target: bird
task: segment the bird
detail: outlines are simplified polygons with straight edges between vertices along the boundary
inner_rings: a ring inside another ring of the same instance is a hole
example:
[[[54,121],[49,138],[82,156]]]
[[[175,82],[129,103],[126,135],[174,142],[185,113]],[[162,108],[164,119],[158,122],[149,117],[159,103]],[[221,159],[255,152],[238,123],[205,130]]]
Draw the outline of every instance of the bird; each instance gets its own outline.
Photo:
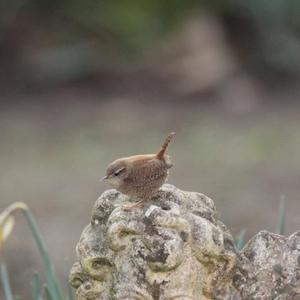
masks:
[[[166,138],[157,154],[146,154],[129,156],[117,159],[108,165],[105,175],[102,179],[102,181],[106,181],[114,188],[137,202],[123,206],[124,210],[129,210],[142,206],[154,196],[167,179],[170,169],[173,165],[167,152],[168,147],[175,134],[173,131]]]

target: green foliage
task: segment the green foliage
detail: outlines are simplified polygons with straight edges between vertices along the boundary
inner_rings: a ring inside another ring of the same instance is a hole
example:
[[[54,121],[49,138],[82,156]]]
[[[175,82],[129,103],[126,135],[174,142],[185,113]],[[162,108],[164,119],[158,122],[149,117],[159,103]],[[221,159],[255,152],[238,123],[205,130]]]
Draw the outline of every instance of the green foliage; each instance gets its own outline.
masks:
[[[71,288],[68,282],[68,294],[66,297],[57,277],[54,266],[49,256],[48,251],[44,242],[42,235],[36,222],[34,217],[29,209],[25,204],[21,203],[16,203],[5,210],[5,218],[8,219],[13,212],[18,209],[22,211],[27,221],[29,227],[33,236],[38,249],[45,267],[46,283],[44,284],[42,283],[38,274],[34,274],[32,282],[33,300],[41,300],[45,299],[50,300],[73,300],[73,293]],[[8,273],[5,264],[1,263],[1,279],[4,289],[6,300],[14,300],[13,294],[10,286]]]
[[[48,287],[46,286],[44,286],[45,296],[46,294],[46,300],[56,300],[56,299],[52,297]]]
[[[181,21],[200,11],[205,10],[214,15],[219,16],[221,21],[227,20],[224,24],[231,37],[240,48],[246,64],[251,70],[271,76],[275,74],[291,75],[300,73],[300,62],[298,54],[300,47],[299,31],[300,25],[300,0],[255,0],[251,1],[239,0],[188,0],[184,1],[174,0],[125,0],[121,1],[69,0],[1,0],[0,5],[0,42],[1,40],[1,33],[11,26],[14,28],[14,21],[21,27],[27,13],[34,27],[46,32],[47,45],[50,51],[54,49],[68,53],[70,57],[74,54],[72,48],[67,47],[73,44],[79,44],[83,41],[91,41],[95,51],[101,58],[100,63],[107,67],[112,67],[114,63],[120,69],[120,62],[131,63],[148,50],[165,39],[165,35],[181,24]],[[88,52],[81,58],[88,57],[92,54]],[[21,16],[19,24],[17,16]],[[48,18],[43,18],[45,14]],[[47,20],[44,24],[43,20]],[[109,63],[105,63],[107,59]]]
[[[246,1],[242,0],[222,0],[223,6],[222,13],[240,22],[232,24],[232,33],[239,43],[248,54],[248,64],[262,73],[272,74],[273,72],[281,74],[292,74],[300,71],[299,51],[300,45],[299,33],[300,23],[300,1],[296,0],[275,0],[271,1],[261,0]]]
[[[279,215],[279,219],[276,231],[278,234],[283,235],[285,234],[285,230],[286,216],[286,206],[285,196],[283,195],[282,194],[280,202]]]
[[[42,287],[40,279],[38,274],[36,273],[33,278],[32,284],[33,290],[33,296],[35,300],[42,300]]]
[[[188,0],[184,1],[172,0],[125,0],[121,1],[69,0],[56,1],[42,0],[29,0],[21,6],[20,4],[21,0],[4,0],[3,8],[0,12],[0,17],[4,18],[12,14],[17,15],[19,10],[25,6],[28,11],[32,13],[31,17],[39,19],[41,15],[48,15],[50,22],[52,17],[54,23],[57,22],[56,16],[66,24],[58,31],[54,31],[50,38],[59,39],[65,44],[72,40],[76,41],[91,37],[99,42],[99,47],[111,47],[116,55],[121,52],[122,56],[133,57],[152,43],[156,41],[173,28],[186,16],[187,12],[191,12],[196,8],[202,7],[206,0]],[[105,55],[110,55],[110,52],[105,52]]]
[[[48,252],[39,229],[33,216],[29,209],[23,211],[35,240],[44,263],[46,272],[47,284],[49,291],[50,294],[53,300],[64,300],[64,298],[61,287],[56,276],[54,266],[51,261],[49,257]]]
[[[242,229],[238,235],[235,240],[236,249],[239,250],[241,250],[245,244],[245,240],[246,230],[244,229]]]
[[[7,300],[14,300],[14,299],[10,285],[9,278],[6,266],[4,263],[1,263],[0,267],[1,275],[1,279],[3,286],[4,292],[6,299]]]
[[[100,42],[105,41],[106,46],[111,47],[116,55],[120,54],[128,59],[137,57],[135,56],[141,53],[141,50],[145,49],[162,39],[164,35],[172,30],[185,17],[187,13],[202,6],[203,1],[190,0],[184,1],[177,1],[165,0],[167,1],[151,0],[99,1],[89,0],[84,1],[76,0],[66,0],[61,7],[61,9],[68,20],[72,20],[79,28],[84,29],[86,33],[92,32],[98,37]],[[103,48],[103,42],[98,46]]]

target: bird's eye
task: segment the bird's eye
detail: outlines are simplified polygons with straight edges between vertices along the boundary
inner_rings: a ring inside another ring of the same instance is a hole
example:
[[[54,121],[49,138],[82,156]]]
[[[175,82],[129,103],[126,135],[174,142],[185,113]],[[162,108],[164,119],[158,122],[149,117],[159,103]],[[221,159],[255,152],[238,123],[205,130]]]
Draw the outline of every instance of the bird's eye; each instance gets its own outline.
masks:
[[[125,168],[121,168],[119,169],[113,173],[114,175],[115,176],[121,175],[120,174],[124,169],[125,171]]]

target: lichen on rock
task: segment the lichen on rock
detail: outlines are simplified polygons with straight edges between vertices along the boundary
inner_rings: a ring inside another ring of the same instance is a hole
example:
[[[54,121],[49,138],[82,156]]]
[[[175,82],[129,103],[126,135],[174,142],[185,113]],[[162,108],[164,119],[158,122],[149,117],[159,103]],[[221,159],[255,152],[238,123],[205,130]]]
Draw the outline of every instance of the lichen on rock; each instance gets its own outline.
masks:
[[[115,190],[106,191],[96,202],[92,211],[92,218],[90,223],[83,232],[76,249],[78,260],[73,266],[70,276],[71,283],[76,289],[78,299],[96,300],[125,299],[153,300],[160,299],[168,300],[175,299],[216,299],[218,291],[230,283],[235,264],[236,256],[232,236],[223,224],[215,218],[216,211],[213,201],[203,194],[184,191],[165,183],[153,199],[142,208],[126,211],[121,208],[129,199]]]
[[[203,194],[183,191],[169,184],[164,184],[156,196],[143,207],[128,211],[122,209],[123,205],[131,199],[115,190],[105,191],[94,205],[90,224],[84,229],[76,249],[78,260],[73,266],[70,275],[70,282],[76,290],[78,300],[118,300],[122,299],[133,300],[177,300],[203,300],[207,299],[228,300],[250,299],[265,300],[300,300],[300,231],[288,237],[262,231],[254,236],[238,254],[234,247],[232,236],[223,223],[216,219],[216,211],[213,201]]]
[[[241,299],[265,299],[288,300],[300,300],[300,232],[297,232],[288,237],[272,233],[265,231],[261,231],[249,241],[240,253],[237,262],[236,269],[233,278],[233,284],[238,291]]]

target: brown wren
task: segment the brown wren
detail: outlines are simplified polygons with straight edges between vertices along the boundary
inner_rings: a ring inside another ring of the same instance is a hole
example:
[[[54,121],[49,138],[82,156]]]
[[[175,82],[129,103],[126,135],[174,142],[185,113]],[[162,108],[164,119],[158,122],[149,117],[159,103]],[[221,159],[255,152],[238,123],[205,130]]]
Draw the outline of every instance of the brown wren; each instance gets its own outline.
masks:
[[[171,132],[167,137],[161,148],[157,154],[149,154],[137,155],[121,158],[114,161],[107,167],[106,174],[102,180],[107,180],[110,185],[120,192],[131,197],[139,201],[133,204],[124,206],[124,210],[128,210],[140,206],[146,201],[152,198],[152,197],[165,182],[168,176],[169,170],[173,165],[171,163],[169,157],[166,152],[169,144],[176,133]]]

